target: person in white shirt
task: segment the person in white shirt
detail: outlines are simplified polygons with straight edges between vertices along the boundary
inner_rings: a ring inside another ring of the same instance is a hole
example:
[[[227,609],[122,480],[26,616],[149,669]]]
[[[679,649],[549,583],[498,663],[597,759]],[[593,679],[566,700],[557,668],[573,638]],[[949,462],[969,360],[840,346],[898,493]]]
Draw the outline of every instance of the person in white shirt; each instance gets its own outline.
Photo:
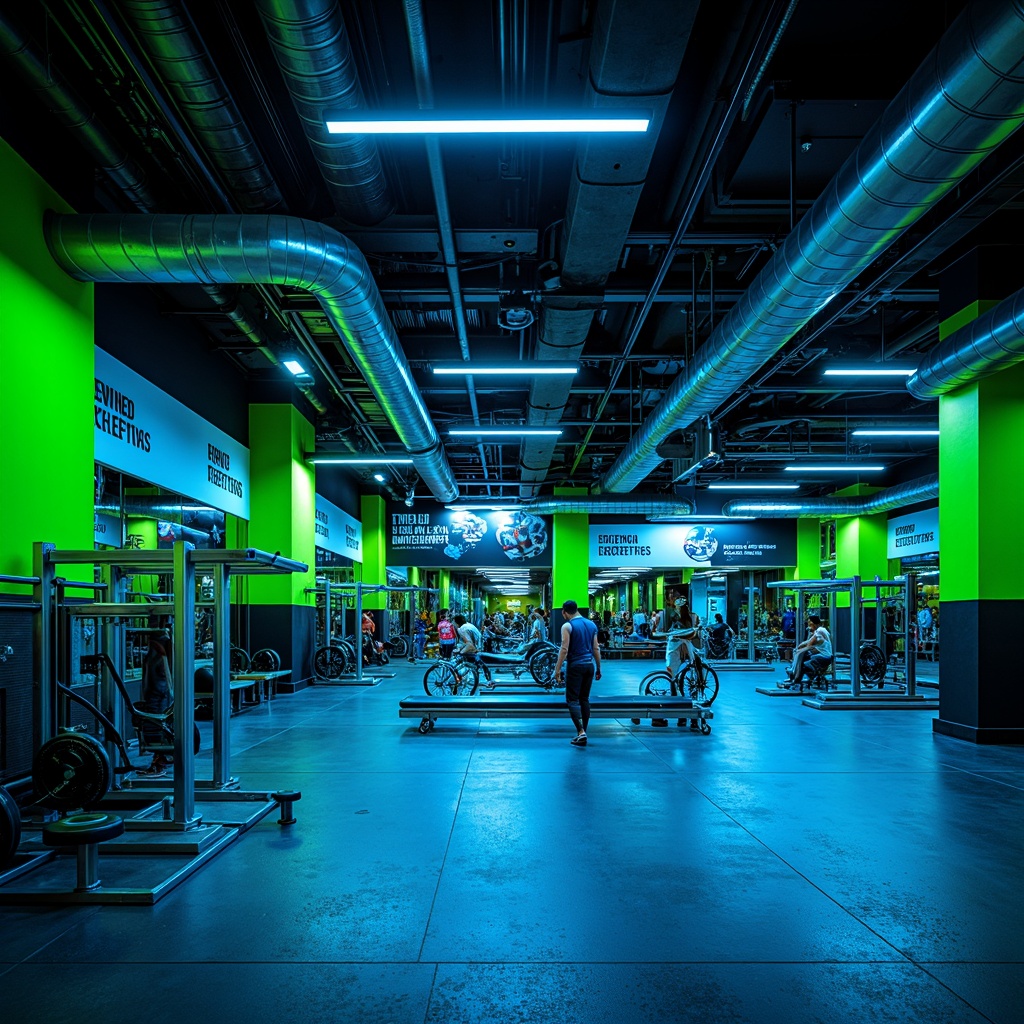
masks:
[[[833,658],[833,649],[831,637],[827,629],[823,626],[821,618],[815,614],[807,617],[808,638],[795,648],[793,668],[785,670],[796,685],[801,685],[805,674],[809,681],[830,664]]]
[[[640,637],[645,638],[647,634],[646,621],[646,616],[643,610],[642,605],[633,612],[633,625],[634,633]]]

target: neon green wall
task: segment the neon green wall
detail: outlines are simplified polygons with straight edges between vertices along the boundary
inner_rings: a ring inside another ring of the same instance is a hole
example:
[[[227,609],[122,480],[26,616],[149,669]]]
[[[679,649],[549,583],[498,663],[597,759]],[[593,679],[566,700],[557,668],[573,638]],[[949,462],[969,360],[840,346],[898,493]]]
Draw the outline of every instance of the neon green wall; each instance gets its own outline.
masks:
[[[285,404],[252,404],[249,410],[250,445],[250,508],[249,545],[269,552],[280,551],[283,556],[306,563],[310,568],[306,574],[296,573],[277,576],[254,576],[250,579],[249,598],[253,605],[308,604],[305,588],[315,585],[315,482],[313,468],[304,462],[305,453],[313,450],[315,441],[314,426],[292,406]]]
[[[363,529],[363,540],[362,583],[376,585],[386,584],[386,563],[385,530],[386,508],[384,500],[378,495],[362,495],[361,500],[361,518]],[[387,596],[384,592],[365,593],[362,599],[363,607],[373,609],[381,609],[386,607]]]
[[[42,224],[45,209],[75,213],[0,139],[0,182],[3,186],[4,210],[0,222],[0,379],[4,401],[0,405],[0,477],[5,483],[7,500],[0,502],[0,574],[32,575],[32,543],[47,541],[67,550],[93,550],[94,370],[93,286],[73,280],[56,267],[44,243]],[[71,579],[89,578],[80,565],[67,573]]]
[[[584,513],[558,513],[553,516],[552,595],[553,607],[557,609],[567,600],[575,600],[582,608],[589,605],[589,516]]]
[[[438,586],[439,590],[438,598],[439,602],[438,608],[450,608],[450,582],[451,574],[449,569],[442,568],[438,570],[439,578]]]
[[[1024,363],[939,398],[940,447],[939,456],[940,499],[939,512],[942,601],[1022,599],[1024,592],[1020,567],[1024,561]]]

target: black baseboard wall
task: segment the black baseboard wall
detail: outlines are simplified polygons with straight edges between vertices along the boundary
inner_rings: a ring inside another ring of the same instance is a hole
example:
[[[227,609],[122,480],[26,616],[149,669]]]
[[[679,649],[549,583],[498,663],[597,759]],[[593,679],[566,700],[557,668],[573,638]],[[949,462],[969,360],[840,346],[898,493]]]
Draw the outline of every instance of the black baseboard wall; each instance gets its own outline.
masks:
[[[290,669],[292,674],[290,680],[286,680],[277,687],[280,692],[294,692],[310,684],[313,677],[312,665],[315,643],[315,609],[309,606],[283,605],[251,605],[248,610],[249,636],[249,654],[261,648],[271,648],[280,655],[282,669]]]
[[[982,601],[941,601],[940,608],[942,639],[942,670],[939,694],[939,717],[932,723],[935,732],[985,744],[1024,744],[1024,687],[1020,686],[1022,656],[1016,641],[1024,623],[1024,600],[986,600]]]

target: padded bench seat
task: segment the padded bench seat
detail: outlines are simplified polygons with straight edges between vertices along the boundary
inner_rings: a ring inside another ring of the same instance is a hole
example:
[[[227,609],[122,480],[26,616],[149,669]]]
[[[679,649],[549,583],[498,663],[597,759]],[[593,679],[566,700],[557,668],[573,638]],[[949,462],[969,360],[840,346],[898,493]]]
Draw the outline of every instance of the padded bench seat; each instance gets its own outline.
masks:
[[[420,733],[431,731],[434,721],[441,717],[471,719],[517,718],[522,719],[569,718],[564,696],[552,695],[528,696],[518,695],[488,694],[469,697],[451,696],[447,697],[409,696],[399,702],[399,718],[421,718]],[[634,722],[644,719],[662,719],[679,718],[699,720],[702,733],[710,733],[708,721],[714,716],[710,708],[683,697],[640,695],[590,697],[590,719],[630,719]]]
[[[231,709],[232,713],[238,713],[246,706],[254,706],[276,697],[277,681],[291,675],[291,670],[276,670],[278,671],[252,672],[232,675],[229,686]],[[197,692],[193,695],[197,701],[212,701],[214,694],[206,692]]]

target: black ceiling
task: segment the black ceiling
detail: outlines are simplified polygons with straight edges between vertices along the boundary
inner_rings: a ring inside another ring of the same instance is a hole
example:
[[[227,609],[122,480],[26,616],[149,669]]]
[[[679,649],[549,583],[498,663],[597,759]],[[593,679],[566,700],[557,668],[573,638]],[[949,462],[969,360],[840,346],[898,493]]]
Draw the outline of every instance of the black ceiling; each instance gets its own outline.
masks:
[[[585,146],[572,137],[446,139],[440,144],[470,352],[474,359],[530,360],[536,354],[545,304],[560,292],[585,301],[593,312],[549,466],[533,466],[536,497],[560,485],[593,487],[728,309],[735,303],[965,5],[924,0],[837,5],[828,0],[675,3],[602,0],[425,0],[422,6],[433,106],[441,109],[575,109],[594,101],[588,82],[622,82],[622,98],[602,86],[599,105],[624,104],[632,93],[662,89],[657,77],[672,69],[652,154],[619,241],[613,238],[622,197],[605,188],[574,206],[585,266],[591,230],[595,249],[614,241],[613,267],[569,289],[562,264],[575,168],[606,170],[646,163],[624,136]],[[463,378],[432,379],[431,362],[462,359],[437,229],[438,206],[423,139],[381,140],[377,147],[392,213],[370,224],[341,215],[303,132],[259,11],[330,9],[330,4],[52,0],[44,4],[1,3],[0,87],[24,101],[5,104],[0,130],[79,212],[276,213],[322,221],[352,238],[367,259],[464,498],[519,497],[526,458],[519,444],[448,439],[447,427],[475,417]],[[890,468],[870,481],[889,485],[936,469],[938,446],[892,440],[855,445],[848,428],[861,423],[935,422],[936,408],[912,399],[901,382],[853,386],[826,382],[820,371],[829,360],[917,360],[938,342],[940,273],[977,245],[1012,244],[1019,233],[1024,143],[1013,135],[809,322],[710,418],[723,463],[695,478],[698,488],[712,481],[777,477],[784,463],[820,456],[843,460],[870,455]],[[332,338],[335,331],[310,295],[284,286],[240,292],[242,306],[272,325],[272,342],[282,352],[316,346],[329,375],[316,371],[308,408],[320,439],[378,452],[397,448],[395,430],[366,383]],[[249,132],[269,186],[252,192],[214,159],[182,91],[167,83],[179,70],[139,28],[149,19],[174,17]],[[340,9],[367,109],[413,109],[424,98],[413,68],[407,10],[401,0],[343,0]],[[92,116],[89,127],[114,140],[141,170],[153,197],[143,208],[83,143],[83,129],[62,124],[47,88],[26,89],[23,55],[12,54],[11,38],[21,39]],[[282,375],[197,285],[160,292],[167,310],[199,313],[214,349],[251,382]],[[475,378],[475,404],[481,425],[527,422],[528,380]],[[674,479],[704,451],[692,424],[683,423],[660,450],[667,457],[646,480],[645,491],[672,492]],[[522,332],[499,325],[499,304],[519,289],[536,320]],[[604,23],[616,26],[595,69],[594,39]],[[805,480],[804,493],[824,493],[853,481]],[[679,227],[684,231],[666,267],[666,248]],[[396,496],[415,479],[393,479]]]

